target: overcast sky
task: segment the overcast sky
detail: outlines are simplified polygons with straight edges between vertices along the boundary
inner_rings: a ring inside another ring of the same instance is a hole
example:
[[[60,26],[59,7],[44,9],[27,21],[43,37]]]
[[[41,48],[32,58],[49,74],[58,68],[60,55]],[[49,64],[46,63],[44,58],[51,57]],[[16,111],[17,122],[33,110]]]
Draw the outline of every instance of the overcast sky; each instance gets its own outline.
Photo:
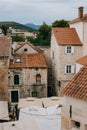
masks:
[[[78,15],[78,8],[79,6],[83,6],[84,8],[84,13],[87,13],[87,0],[0,0],[0,21],[13,21],[25,24],[26,23],[42,24],[44,22],[48,23],[46,24],[51,24],[53,22],[58,19],[61,20],[59,19],[71,20],[77,17]]]

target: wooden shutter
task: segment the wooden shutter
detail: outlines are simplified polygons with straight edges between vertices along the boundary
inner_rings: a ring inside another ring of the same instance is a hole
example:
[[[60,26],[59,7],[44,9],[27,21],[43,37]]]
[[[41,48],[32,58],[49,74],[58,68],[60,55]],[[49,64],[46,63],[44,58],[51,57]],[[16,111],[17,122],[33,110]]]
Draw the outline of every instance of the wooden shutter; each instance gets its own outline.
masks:
[[[66,75],[66,71],[67,65],[65,65],[65,73]]]
[[[71,72],[73,75],[74,71],[74,65],[72,65],[71,68]]]
[[[65,46],[65,55],[67,52],[67,46]]]
[[[71,50],[72,55],[74,52],[74,47],[72,45]]]

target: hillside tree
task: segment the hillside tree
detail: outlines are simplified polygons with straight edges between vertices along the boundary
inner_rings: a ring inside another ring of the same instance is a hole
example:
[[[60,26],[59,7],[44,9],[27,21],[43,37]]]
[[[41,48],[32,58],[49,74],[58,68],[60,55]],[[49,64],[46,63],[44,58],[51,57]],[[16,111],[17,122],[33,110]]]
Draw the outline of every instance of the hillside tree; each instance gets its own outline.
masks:
[[[61,20],[57,20],[52,23],[52,27],[69,27],[68,21],[69,23],[69,21],[62,19]]]
[[[4,25],[2,25],[1,28],[4,35],[7,35],[8,31],[8,27],[7,27]]]

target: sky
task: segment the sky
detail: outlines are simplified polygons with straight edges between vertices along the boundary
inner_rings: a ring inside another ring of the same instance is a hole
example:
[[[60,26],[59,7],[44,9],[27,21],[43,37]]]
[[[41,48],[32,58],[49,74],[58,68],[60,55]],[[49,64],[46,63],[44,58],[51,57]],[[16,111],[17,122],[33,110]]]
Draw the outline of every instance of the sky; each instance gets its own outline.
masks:
[[[78,7],[83,6],[84,8],[84,13],[87,13],[87,0],[0,0],[0,22],[3,21],[13,21],[18,22],[24,24],[28,23],[32,23],[37,25],[41,25],[44,21],[45,22],[49,25],[50,25],[56,20],[64,19],[65,20],[71,20],[77,17],[78,17]]]

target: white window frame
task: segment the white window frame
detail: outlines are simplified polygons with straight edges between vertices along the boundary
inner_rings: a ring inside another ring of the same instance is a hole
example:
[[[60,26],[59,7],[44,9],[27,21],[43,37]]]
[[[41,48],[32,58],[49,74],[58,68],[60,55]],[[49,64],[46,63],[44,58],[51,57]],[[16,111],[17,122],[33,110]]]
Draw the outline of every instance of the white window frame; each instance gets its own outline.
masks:
[[[65,74],[74,74],[74,65],[70,64],[66,64],[68,65],[65,65]]]
[[[65,53],[68,54],[73,54],[74,52],[74,46],[73,46],[67,45],[69,46],[65,46]]]

